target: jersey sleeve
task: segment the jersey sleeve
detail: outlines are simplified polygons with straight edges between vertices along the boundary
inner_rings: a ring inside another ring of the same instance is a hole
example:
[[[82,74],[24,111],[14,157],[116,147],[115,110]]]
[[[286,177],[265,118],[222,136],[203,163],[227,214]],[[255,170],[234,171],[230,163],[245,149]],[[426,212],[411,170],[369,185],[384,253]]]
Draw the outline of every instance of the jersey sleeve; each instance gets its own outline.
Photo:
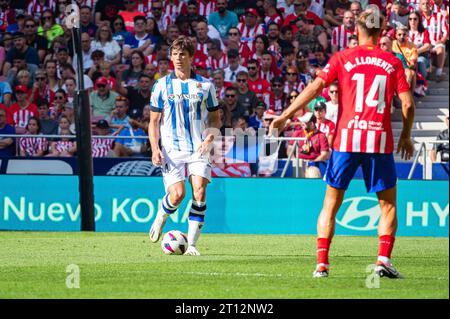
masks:
[[[337,80],[338,73],[339,69],[339,61],[338,59],[339,53],[335,53],[332,57],[326,66],[319,72],[318,77],[322,79],[326,82],[326,87],[327,87]]]
[[[162,87],[161,82],[159,79],[154,85],[152,89],[150,103],[150,110],[154,112],[159,112],[160,114],[163,110],[164,104]]]
[[[395,72],[395,92],[396,92],[398,96],[399,94],[410,90],[410,87],[406,79],[405,72],[405,68],[404,70],[403,64],[399,59],[398,61],[394,67],[396,71]]]
[[[213,112],[218,110],[219,109],[219,105],[217,99],[216,91],[214,85],[211,84],[209,87],[208,93],[206,101],[206,107],[209,112]]]

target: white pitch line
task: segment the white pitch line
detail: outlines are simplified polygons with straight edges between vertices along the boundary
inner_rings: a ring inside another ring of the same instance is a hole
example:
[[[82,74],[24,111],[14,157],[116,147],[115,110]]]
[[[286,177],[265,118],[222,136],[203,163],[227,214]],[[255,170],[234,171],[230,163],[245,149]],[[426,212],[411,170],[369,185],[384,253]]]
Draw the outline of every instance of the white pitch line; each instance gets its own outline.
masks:
[[[284,275],[280,274],[274,274],[254,273],[229,273],[209,272],[184,272],[184,274],[193,275],[199,275],[218,276],[245,276],[264,277],[281,277]]]

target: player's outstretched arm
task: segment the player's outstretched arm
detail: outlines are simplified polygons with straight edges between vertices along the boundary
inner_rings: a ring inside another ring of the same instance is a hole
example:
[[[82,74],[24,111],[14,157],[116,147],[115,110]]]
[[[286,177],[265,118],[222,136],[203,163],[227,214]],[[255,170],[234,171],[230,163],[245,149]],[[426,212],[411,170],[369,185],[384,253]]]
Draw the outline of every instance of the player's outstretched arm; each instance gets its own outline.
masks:
[[[272,122],[269,131],[269,135],[273,135],[275,128],[280,132],[283,130],[287,120],[293,117],[300,109],[304,109],[308,104],[312,100],[322,93],[323,88],[326,86],[325,81],[321,78],[317,77],[314,81],[307,86],[288,108],[282,112],[282,114]]]
[[[403,129],[399,140],[397,149],[397,153],[401,153],[402,160],[403,159],[409,160],[413,155],[414,151],[414,147],[411,138],[412,127],[413,125],[415,113],[415,105],[413,97],[410,91],[405,91],[398,95],[401,101],[402,107]]]
[[[152,161],[153,165],[158,166],[162,166],[163,156],[159,146],[160,131],[160,127],[161,113],[159,112],[155,112],[151,111],[150,116],[150,121],[148,131],[149,138],[152,151]]]

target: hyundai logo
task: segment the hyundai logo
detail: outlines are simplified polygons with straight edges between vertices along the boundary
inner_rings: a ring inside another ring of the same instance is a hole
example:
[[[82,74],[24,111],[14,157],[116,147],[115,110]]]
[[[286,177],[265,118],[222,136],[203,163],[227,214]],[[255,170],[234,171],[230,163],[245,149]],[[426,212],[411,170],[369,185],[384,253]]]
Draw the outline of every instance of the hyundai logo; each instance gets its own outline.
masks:
[[[376,230],[377,228],[378,221],[381,215],[381,210],[377,199],[370,197],[355,197],[344,200],[341,208],[336,218],[336,222],[343,227],[354,230],[367,231]]]

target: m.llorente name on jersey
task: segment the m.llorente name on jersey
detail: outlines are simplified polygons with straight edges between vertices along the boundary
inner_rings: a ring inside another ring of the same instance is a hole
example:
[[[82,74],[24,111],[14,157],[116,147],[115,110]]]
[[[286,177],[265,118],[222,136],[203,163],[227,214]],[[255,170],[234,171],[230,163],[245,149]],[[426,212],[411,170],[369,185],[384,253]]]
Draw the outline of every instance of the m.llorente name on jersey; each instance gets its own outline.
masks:
[[[355,63],[347,62],[344,66],[347,72],[349,72],[354,68],[360,65],[371,65],[376,66],[382,68],[389,74],[393,73],[395,70],[393,66],[391,64],[384,60],[380,58],[374,57],[366,57],[362,58],[356,57],[355,59]]]

